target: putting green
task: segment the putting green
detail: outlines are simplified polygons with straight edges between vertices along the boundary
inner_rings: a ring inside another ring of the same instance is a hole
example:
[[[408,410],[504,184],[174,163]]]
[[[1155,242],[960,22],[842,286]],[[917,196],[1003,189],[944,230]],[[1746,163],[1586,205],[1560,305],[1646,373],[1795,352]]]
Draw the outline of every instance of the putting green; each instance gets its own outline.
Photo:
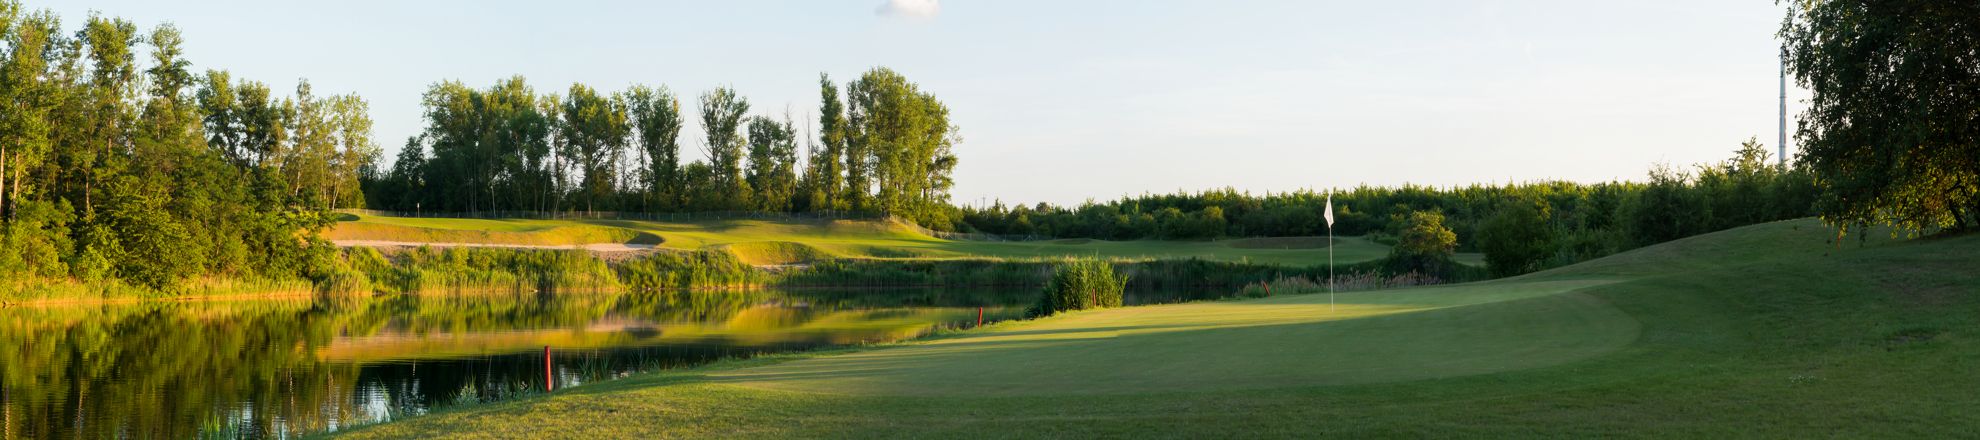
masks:
[[[1493,283],[1339,295],[1339,306],[1331,307],[1325,294],[1279,297],[1255,301],[1210,302],[1124,308],[1075,313],[896,348],[808,359],[763,367],[719,372],[711,377],[732,385],[792,391],[879,395],[1023,395],[1139,393],[1373,383],[1462,376],[1548,366],[1596,356],[1624,346],[1636,337],[1640,326],[1635,320],[1599,299],[1575,291],[1608,282],[1594,279],[1519,283]]]

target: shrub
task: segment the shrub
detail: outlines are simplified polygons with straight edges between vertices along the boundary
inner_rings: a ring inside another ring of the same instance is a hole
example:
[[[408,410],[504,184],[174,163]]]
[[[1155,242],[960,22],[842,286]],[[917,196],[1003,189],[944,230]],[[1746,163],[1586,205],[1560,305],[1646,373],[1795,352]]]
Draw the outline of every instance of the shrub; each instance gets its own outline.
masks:
[[[1493,275],[1499,277],[1516,275],[1539,270],[1547,258],[1555,253],[1554,228],[1549,224],[1550,214],[1547,203],[1540,201],[1517,199],[1509,201],[1479,229],[1481,247],[1485,254],[1487,265]]]
[[[1098,259],[1068,260],[1058,265],[1039,303],[1026,313],[1031,316],[1046,316],[1060,312],[1095,308],[1116,307],[1121,305],[1123,291],[1128,277],[1116,275],[1111,264]]]
[[[744,262],[732,254],[721,250],[697,250],[693,251],[661,252],[618,265],[617,272],[619,277],[629,289],[635,292],[648,293],[672,289],[744,287],[763,284],[767,279],[766,273]]]
[[[1452,258],[1458,238],[1450,229],[1444,226],[1444,218],[1442,214],[1430,211],[1417,211],[1410,214],[1389,257],[1388,270],[1393,273],[1421,272],[1437,274],[1446,272],[1446,267],[1453,264]]]

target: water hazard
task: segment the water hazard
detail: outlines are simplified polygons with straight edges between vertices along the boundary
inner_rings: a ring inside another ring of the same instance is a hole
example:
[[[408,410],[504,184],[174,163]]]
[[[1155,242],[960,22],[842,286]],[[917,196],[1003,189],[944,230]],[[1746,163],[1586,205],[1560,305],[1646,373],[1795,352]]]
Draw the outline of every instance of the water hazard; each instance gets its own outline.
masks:
[[[988,320],[1013,318],[1037,297],[1034,289],[1000,291],[890,290],[713,291],[630,294],[619,293],[427,295],[326,300],[310,299],[16,307],[0,309],[0,434],[0,438],[107,437],[172,438],[281,438],[328,431],[423,413],[449,406],[502,400],[655,370],[693,366],[719,359],[914,337],[939,328],[974,326],[980,309]]]

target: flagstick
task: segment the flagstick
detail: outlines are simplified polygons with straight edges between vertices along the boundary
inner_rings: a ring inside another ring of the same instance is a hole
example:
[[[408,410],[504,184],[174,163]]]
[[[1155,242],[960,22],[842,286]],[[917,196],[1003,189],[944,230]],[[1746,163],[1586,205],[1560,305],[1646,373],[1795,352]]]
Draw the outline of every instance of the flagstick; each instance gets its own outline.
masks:
[[[1322,215],[1327,228],[1328,240],[1329,269],[1327,278],[1329,291],[1329,307],[1330,313],[1335,311],[1335,296],[1334,261],[1333,257],[1334,251],[1334,242],[1332,232],[1332,225],[1334,221],[1330,192],[1327,197],[1324,210]]]

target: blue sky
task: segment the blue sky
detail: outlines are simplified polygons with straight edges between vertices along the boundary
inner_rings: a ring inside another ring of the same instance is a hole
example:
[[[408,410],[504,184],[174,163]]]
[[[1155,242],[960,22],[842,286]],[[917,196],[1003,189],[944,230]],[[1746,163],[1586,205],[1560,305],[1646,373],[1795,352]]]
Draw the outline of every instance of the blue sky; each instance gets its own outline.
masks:
[[[1554,179],[1579,181],[1640,180],[1653,163],[1689,164],[1721,160],[1750,135],[1775,144],[1778,42],[1773,35],[1785,11],[1770,1],[1308,1],[1260,2],[1098,1],[1094,2],[925,0],[674,2],[300,2],[113,0],[30,1],[28,8],[53,8],[73,30],[92,9],[149,27],[168,21],[182,27],[196,68],[221,68],[284,90],[306,76],[319,93],[359,93],[371,103],[377,136],[389,155],[421,127],[419,95],[432,82],[454,78],[479,87],[520,73],[542,93],[566,90],[573,81],[613,91],[634,83],[667,86],[688,99],[714,86],[734,86],[762,113],[814,119],[820,71],[845,81],[873,66],[893,67],[948,103],[962,132],[956,201],[1067,202],[1229,186],[1254,192],[1409,183],[1439,185]],[[689,158],[699,158],[701,137],[692,125],[682,133]]]

